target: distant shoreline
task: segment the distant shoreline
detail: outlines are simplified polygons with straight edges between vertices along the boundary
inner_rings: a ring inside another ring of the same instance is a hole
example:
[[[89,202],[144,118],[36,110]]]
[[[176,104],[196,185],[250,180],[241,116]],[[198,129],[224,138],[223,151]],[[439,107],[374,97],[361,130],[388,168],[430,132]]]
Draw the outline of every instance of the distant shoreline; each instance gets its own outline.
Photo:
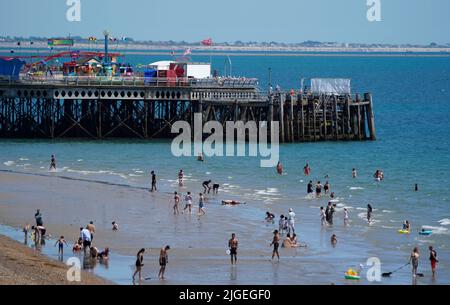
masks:
[[[214,52],[214,55],[236,55],[225,52],[246,52],[242,54],[255,56],[268,55],[278,52],[286,56],[321,56],[316,52],[323,53],[349,53],[366,54],[370,55],[382,53],[398,55],[410,54],[413,55],[419,55],[416,53],[423,53],[437,55],[450,55],[450,48],[438,47],[400,47],[396,48],[392,47],[370,47],[366,48],[360,47],[329,47],[325,46],[321,47],[270,46],[266,47],[260,46],[225,46],[217,45],[209,47],[208,46],[174,45],[160,45],[138,44],[134,43],[124,44],[110,43],[110,52],[124,52],[139,55],[171,55],[172,49],[176,56],[181,56],[185,49],[190,48],[194,55],[209,55],[210,52]],[[34,42],[33,45],[25,41],[19,48],[15,42],[0,42],[0,48],[9,49],[21,52],[29,52],[49,50],[46,42]],[[100,41],[94,44],[81,43],[77,43],[70,49],[81,50],[103,51],[103,45]],[[53,52],[67,50],[69,47],[55,47]],[[295,52],[303,54],[289,53],[283,52]],[[163,50],[168,52],[160,52]],[[224,52],[218,54],[216,52]]]

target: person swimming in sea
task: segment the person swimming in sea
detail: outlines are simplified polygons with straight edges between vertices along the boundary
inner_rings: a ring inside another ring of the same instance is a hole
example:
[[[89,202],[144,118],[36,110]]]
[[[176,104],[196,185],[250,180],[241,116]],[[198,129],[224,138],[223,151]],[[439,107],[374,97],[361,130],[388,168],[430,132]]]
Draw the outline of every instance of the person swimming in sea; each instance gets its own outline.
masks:
[[[352,177],[355,178],[357,177],[357,172],[355,168],[353,168],[352,171]]]
[[[328,194],[330,189],[330,185],[328,181],[326,181],[326,182],[323,188],[324,188],[325,195],[326,194]]]
[[[321,183],[320,182],[319,180],[316,185],[316,197],[319,197],[317,198],[321,197],[321,192],[323,187]]]
[[[307,186],[307,194],[310,194],[314,192],[313,189],[313,184],[311,180],[310,180]]]
[[[119,229],[119,228],[118,224],[114,221],[112,223],[112,230],[114,231],[118,231]]]
[[[51,155],[51,160],[50,164],[49,171],[56,171],[56,160],[54,155]]]
[[[372,219],[372,214],[373,210],[371,205],[369,203],[367,206],[367,220],[369,224],[370,224],[370,223]]]
[[[277,173],[280,175],[282,175],[283,171],[283,167],[280,161],[278,161],[276,168],[277,169]]]
[[[273,224],[275,217],[275,215],[274,214],[269,212],[268,210],[266,213],[266,215],[265,220],[269,222],[272,222]]]
[[[405,220],[402,227],[402,230],[409,231],[410,231],[410,224],[408,220]]]
[[[204,160],[203,154],[200,153],[197,158],[197,161],[203,162]]]
[[[331,237],[331,243],[333,247],[335,247],[337,243],[337,237],[334,233]]]
[[[310,174],[310,170],[311,170],[309,165],[307,162],[306,165],[305,164],[303,171],[304,169],[304,174],[305,176],[309,176]]]

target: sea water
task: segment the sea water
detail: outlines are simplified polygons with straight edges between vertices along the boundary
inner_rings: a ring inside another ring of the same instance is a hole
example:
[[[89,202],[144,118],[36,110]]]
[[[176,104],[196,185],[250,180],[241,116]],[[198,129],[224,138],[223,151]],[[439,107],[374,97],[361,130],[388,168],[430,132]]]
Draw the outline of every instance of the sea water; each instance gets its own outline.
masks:
[[[267,89],[269,67],[272,72],[273,87],[278,84],[285,90],[300,88],[300,78],[331,77],[351,78],[353,92],[369,92],[373,94],[377,140],[364,142],[334,142],[282,144],[280,148],[280,158],[286,172],[281,176],[277,175],[274,168],[259,168],[259,157],[220,157],[206,158],[205,162],[198,162],[195,157],[173,157],[170,150],[170,141],[110,140],[100,141],[78,140],[0,140],[0,169],[5,170],[84,179],[141,188],[149,187],[151,170],[156,171],[160,192],[172,192],[177,189],[177,173],[182,168],[185,174],[185,189],[195,194],[202,190],[201,184],[205,179],[221,184],[220,197],[224,199],[239,199],[252,205],[249,209],[240,209],[239,213],[250,222],[263,218],[267,209],[281,215],[291,206],[296,211],[302,240],[313,245],[314,251],[321,252],[319,238],[327,238],[334,231],[340,239],[349,240],[349,251],[361,253],[358,263],[368,256],[377,256],[386,262],[385,268],[394,268],[406,261],[413,246],[421,246],[424,271],[429,271],[426,250],[428,245],[435,245],[440,255],[441,282],[450,283],[448,266],[450,233],[450,191],[447,185],[450,168],[450,59],[446,57],[357,57],[329,56],[313,57],[266,56],[232,56],[233,75],[259,78],[262,90]],[[320,227],[319,206],[326,205],[327,199],[319,200],[305,196],[308,180],[324,182],[328,180],[338,199],[334,229],[327,229],[324,237],[316,229]],[[133,64],[143,64],[161,59],[162,57],[130,55],[125,58]],[[412,225],[412,233],[406,237],[396,232],[407,218]],[[374,207],[374,222],[370,225],[364,220],[367,203]],[[344,206],[348,208],[351,221],[349,230],[341,226]],[[225,57],[213,56],[213,67],[221,72],[224,68]],[[57,173],[49,173],[50,154],[55,154],[58,167]],[[375,182],[372,176],[376,169],[382,169],[386,178],[380,182]],[[422,226],[433,229],[434,233],[428,237],[416,234]],[[311,166],[311,176],[305,177],[302,169],[306,162]],[[209,57],[194,56],[194,61],[209,61]],[[352,167],[357,169],[358,178],[352,179]],[[413,191],[417,182],[419,191]]]

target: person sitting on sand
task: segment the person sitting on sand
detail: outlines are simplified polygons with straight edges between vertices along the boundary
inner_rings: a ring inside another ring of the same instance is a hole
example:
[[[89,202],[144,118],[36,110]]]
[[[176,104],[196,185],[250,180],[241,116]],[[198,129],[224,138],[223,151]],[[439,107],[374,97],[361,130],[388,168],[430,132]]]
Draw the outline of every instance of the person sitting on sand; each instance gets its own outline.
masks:
[[[112,230],[114,231],[118,231],[119,229],[119,228],[118,224],[114,221],[112,223]]]
[[[287,248],[291,248],[291,243],[290,234],[288,233],[283,241],[282,246],[282,247]]]
[[[297,236],[295,233],[290,237],[291,247],[298,247],[299,245],[297,240]]]
[[[275,218],[275,215],[274,214],[269,212],[268,210],[266,213],[266,215],[265,220],[269,222],[273,222]]]

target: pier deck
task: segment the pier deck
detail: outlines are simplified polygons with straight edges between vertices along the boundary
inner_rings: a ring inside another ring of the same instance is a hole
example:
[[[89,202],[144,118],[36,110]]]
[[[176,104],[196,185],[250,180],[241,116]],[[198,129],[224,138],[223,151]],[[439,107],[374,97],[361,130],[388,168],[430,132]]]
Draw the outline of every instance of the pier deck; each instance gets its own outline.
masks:
[[[144,139],[163,138],[171,138],[177,135],[171,133],[171,126],[175,121],[183,120],[193,124],[194,113],[203,113],[203,121],[216,120],[223,124],[227,121],[268,121],[279,121],[279,130],[280,142],[295,142],[353,140],[376,140],[372,97],[370,93],[349,95],[303,94],[287,94],[282,92],[268,93],[258,90],[256,79],[209,79],[205,80],[185,79],[156,79],[150,82],[138,78],[120,79],[80,78],[66,78],[61,80],[41,79],[23,79],[19,81],[0,80],[0,138],[88,138],[97,139],[131,137]]]

